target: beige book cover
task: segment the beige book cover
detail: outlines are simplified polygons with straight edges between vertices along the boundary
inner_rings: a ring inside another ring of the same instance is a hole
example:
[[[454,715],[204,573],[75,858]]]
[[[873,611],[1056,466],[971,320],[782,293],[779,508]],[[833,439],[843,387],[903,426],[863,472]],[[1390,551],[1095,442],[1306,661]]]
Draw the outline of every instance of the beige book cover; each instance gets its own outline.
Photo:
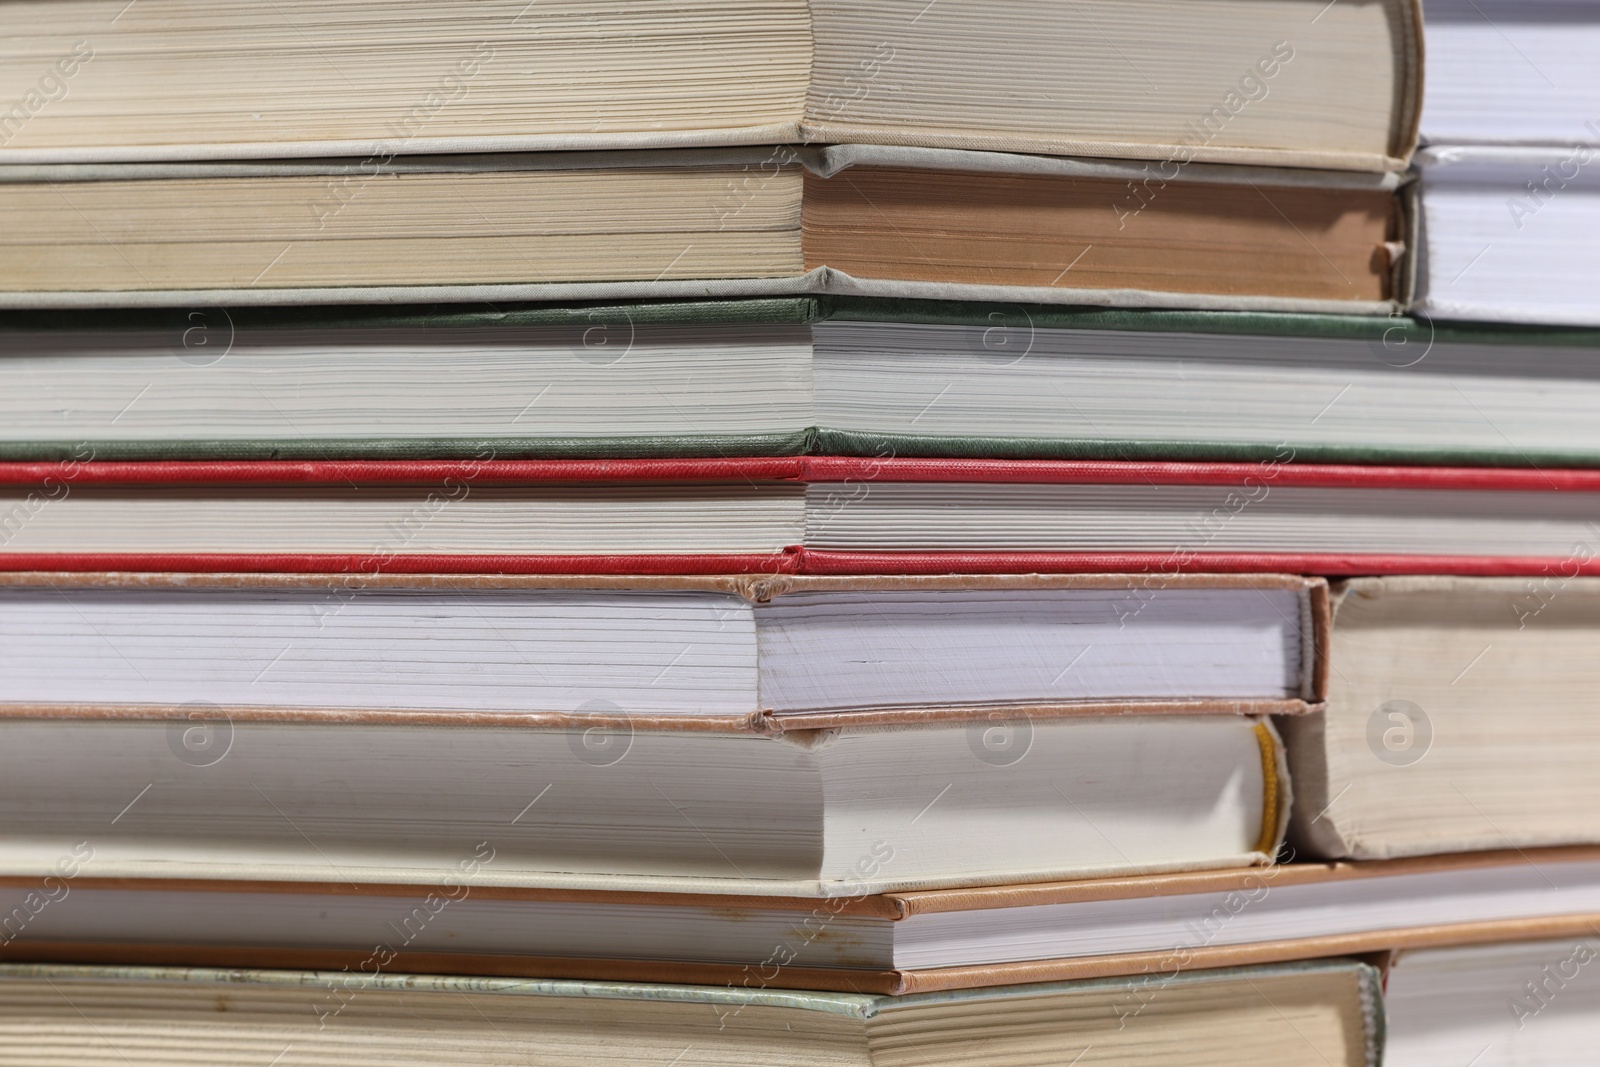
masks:
[[[1283,722],[1299,802],[1291,834],[1311,855],[1365,859],[1600,842],[1600,777],[1594,770],[1600,755],[1600,672],[1593,652],[1600,637],[1600,580],[1580,575],[1595,548],[1579,539],[1566,559],[1529,578],[1401,577],[1352,579],[1334,586],[1328,705],[1313,716]]]
[[[1004,0],[978,5],[894,0],[640,0],[608,7],[574,0],[380,3],[375,0],[235,0],[220,24],[201,0],[19,0],[0,6],[0,38],[9,42],[0,73],[0,159],[37,163],[356,156],[378,164],[406,154],[851,142],[1144,159],[1175,166],[1207,161],[1379,171],[1402,169],[1416,139],[1423,49],[1416,0],[1329,4],[1319,0],[1081,0],[1063,5]]]

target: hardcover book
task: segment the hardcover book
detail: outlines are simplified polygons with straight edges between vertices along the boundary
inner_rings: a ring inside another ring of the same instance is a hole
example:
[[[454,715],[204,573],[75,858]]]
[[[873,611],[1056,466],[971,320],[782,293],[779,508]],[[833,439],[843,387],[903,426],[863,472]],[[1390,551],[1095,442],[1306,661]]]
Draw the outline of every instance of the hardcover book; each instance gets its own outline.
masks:
[[[428,884],[351,883],[325,864],[322,883],[215,879],[100,877],[97,855],[70,860],[71,879],[48,867],[5,878],[3,903],[26,919],[6,947],[7,960],[69,963],[308,968],[370,974],[376,952],[382,967],[419,973],[695,983],[739,990],[816,989],[893,995],[1132,975],[1155,1000],[1174,978],[1200,969],[1512,941],[1589,937],[1600,920],[1600,852],[1593,848],[1536,850],[1351,863],[1287,863],[1266,867],[1035,884],[880,893],[848,889],[825,898],[497,887],[489,880],[499,857],[492,828],[488,845],[462,845],[459,872]],[[72,904],[44,903],[30,916],[25,901],[44,901],[40,877],[57,900],[68,891]],[[865,869],[892,870],[898,854],[863,863]]]
[[[683,1067],[958,1067],[978,1060],[1001,1067],[1070,1062],[1089,1067],[1137,1062],[1155,1067],[1221,1067],[1245,1060],[1268,1067],[1295,1067],[1311,1058],[1330,1067],[1376,1067],[1383,1043],[1383,1007],[1377,971],[1356,961],[1187,973],[1146,1002],[1136,981],[1106,980],[900,997],[837,993],[766,992],[667,984],[448,978],[389,973],[48,966],[0,965],[0,1061],[59,1067],[120,1067],[155,1055],[236,1067],[253,1067],[290,1053],[301,1063],[388,1067],[401,1062],[453,1066],[536,1063],[544,1067],[670,1063]]]
[[[0,551],[0,569],[369,573],[719,574],[748,573],[813,575],[1150,572],[1541,575],[1563,564],[1591,534],[1593,495],[1600,490],[1600,472],[1585,470],[1348,466],[1291,463],[1288,453],[1264,463],[1155,463],[820,457],[673,460],[245,461],[0,463],[0,508],[12,525]]]
[[[1566,561],[1524,580],[1429,577],[1366,578],[1343,583],[1336,591],[1330,654],[1332,671],[1327,708],[1299,723],[1284,719],[1299,800],[1294,826],[1299,846],[1320,855],[1370,858],[1600,841],[1593,813],[1600,800],[1600,783],[1593,770],[1600,743],[1594,712],[1596,665],[1590,651],[1600,627],[1600,583],[1578,575],[1594,552],[1594,529],[1575,537]]]
[[[582,727],[610,718],[636,725],[768,734],[849,725],[964,719],[998,713],[1016,718],[1108,714],[1300,714],[1319,703],[1326,684],[1327,586],[1322,580],[1274,575],[972,575],[884,577],[722,576],[269,575],[12,573],[0,577],[0,714],[167,714],[186,701],[201,701],[234,717],[271,720]]]
[[[1406,242],[1397,175],[1193,164],[1156,175],[1147,164],[920,148],[858,146],[400,157],[373,176],[357,160],[0,166],[0,209],[15,221],[0,237],[0,306],[27,307],[225,305],[474,300],[604,300],[661,297],[751,296],[826,291],[872,295],[1116,305],[1386,313],[1399,307]],[[328,188],[361,182],[362,195],[335,209],[318,209]]]
[[[1416,319],[1232,312],[1108,311],[1040,305],[970,304],[819,296],[760,300],[515,308],[191,308],[162,312],[14,312],[0,318],[0,458],[21,460],[152,459],[646,458],[821,454],[990,458],[1171,459],[1326,462],[1565,467],[1600,464],[1600,334],[1586,330],[1451,325]]]
[[[359,156],[377,167],[402,154],[858,141],[1002,151],[1380,170],[1402,168],[1414,141],[1421,84],[1421,17],[1414,0],[1328,6],[1315,0],[1082,0],[1068,7],[1000,0],[977,7],[898,0],[641,0],[610,6],[567,0],[485,0],[465,6],[436,0],[397,5],[352,0],[313,4],[235,0],[223,22],[200,0],[146,0],[128,9],[102,0],[28,0],[0,7],[0,38],[8,42],[0,79],[0,157],[29,162]],[[330,205],[361,196],[353,184],[326,192]]]

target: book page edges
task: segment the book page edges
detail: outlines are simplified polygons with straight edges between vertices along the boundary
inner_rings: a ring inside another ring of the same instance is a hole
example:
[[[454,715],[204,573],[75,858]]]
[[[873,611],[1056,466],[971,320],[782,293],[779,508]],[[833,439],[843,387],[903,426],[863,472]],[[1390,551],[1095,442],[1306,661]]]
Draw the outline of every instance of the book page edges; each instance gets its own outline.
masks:
[[[25,572],[0,573],[0,589],[92,589],[270,591],[289,590],[454,592],[522,590],[642,592],[699,592],[737,596],[756,606],[788,593],[814,592],[1020,590],[1290,589],[1300,595],[1302,625],[1319,626],[1316,604],[1326,593],[1326,580],[1286,575],[1116,574],[819,577],[793,576],[472,575],[466,576],[392,574],[364,575],[353,581],[330,575],[296,574]],[[559,729],[615,728],[632,730],[778,734],[853,726],[934,724],[992,718],[997,711],[1025,719],[1193,715],[1302,716],[1318,709],[1318,704],[1289,696],[1251,698],[1101,699],[1048,702],[839,709],[777,713],[765,708],[740,716],[574,714],[569,711],[479,711],[346,707],[216,706],[212,712],[236,722],[278,722]],[[0,702],[0,719],[70,719],[154,721],[187,718],[187,709],[169,705]],[[1303,648],[1322,648],[1325,630],[1301,631]]]

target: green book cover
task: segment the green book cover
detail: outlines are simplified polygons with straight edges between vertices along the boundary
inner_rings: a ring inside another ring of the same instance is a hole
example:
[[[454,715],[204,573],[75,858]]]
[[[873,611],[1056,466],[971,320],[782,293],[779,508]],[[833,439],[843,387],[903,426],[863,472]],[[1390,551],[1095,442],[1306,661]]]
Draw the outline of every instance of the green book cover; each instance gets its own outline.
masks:
[[[971,327],[1003,348],[1044,331],[1084,331],[1349,341],[1363,344],[1375,369],[1385,364],[1399,375],[1423,365],[1428,353],[1440,345],[1528,348],[1600,358],[1600,330],[1438,323],[1424,319],[1253,312],[1140,310],[817,296],[789,298],[565,305],[472,305],[9,312],[0,315],[0,356],[27,353],[17,336],[85,338],[104,351],[114,351],[121,338],[138,336],[145,352],[165,347],[179,360],[204,365],[219,346],[245,334],[413,331],[424,345],[430,333],[497,335],[516,330],[551,331],[596,352],[641,328],[682,327],[726,331],[735,338],[745,329],[804,328],[822,323],[899,323]],[[1328,441],[1307,433],[1274,442],[1212,435],[1205,439],[1130,433],[1007,433],[1004,418],[980,434],[848,429],[826,424],[738,432],[609,433],[541,432],[533,418],[511,433],[450,435],[418,431],[352,437],[296,432],[273,436],[196,434],[119,436],[111,419],[103,431],[52,439],[37,433],[0,441],[0,461],[208,459],[357,459],[750,457],[813,454],[1027,459],[1254,461],[1282,460],[1287,449],[1296,461],[1511,466],[1586,466],[1600,463],[1600,441],[1593,447],[1529,447],[1498,431],[1488,417],[1474,447],[1441,447],[1423,440]],[[693,407],[682,412],[680,430],[693,431]],[[70,407],[70,389],[61,389],[56,399]],[[1092,407],[1077,424],[1093,421]]]

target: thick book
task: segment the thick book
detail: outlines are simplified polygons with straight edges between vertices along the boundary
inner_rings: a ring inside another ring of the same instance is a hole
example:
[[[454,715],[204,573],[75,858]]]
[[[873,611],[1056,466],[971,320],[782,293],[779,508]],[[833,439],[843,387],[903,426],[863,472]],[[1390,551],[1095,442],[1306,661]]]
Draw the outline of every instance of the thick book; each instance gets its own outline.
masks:
[[[1592,61],[1600,42],[1600,8],[1590,0],[1424,0],[1427,52],[1422,137],[1429,144],[1520,144],[1557,146],[1592,145],[1600,133],[1600,72]]]
[[[1575,129],[1572,143],[1556,148],[1479,146],[1431,147],[1419,153],[1418,218],[1420,229],[1414,309],[1420,315],[1451,319],[1576,326],[1600,326],[1600,316],[1589,281],[1600,272],[1600,166],[1596,166],[1597,134]]]
[[[1398,194],[1404,175],[1193,164],[1157,174],[1148,164],[906,147],[840,146],[406,157],[372,177],[358,160],[25,166],[0,166],[0,210],[15,221],[0,236],[0,306],[183,306],[460,300],[594,300],[838,292],[888,296],[1115,305],[1386,313],[1404,299],[1405,222]],[[362,194],[335,209],[317,210],[328,190],[355,184]]]
[[[815,989],[895,995],[1129,975],[1156,1001],[1174,978],[1201,969],[1506,941],[1589,937],[1600,920],[1600,849],[1538,850],[1362,863],[1284,863],[1269,868],[883,894],[848,892],[825,899],[508,888],[488,884],[504,834],[492,826],[477,846],[463,845],[457,872],[435,884],[353,884],[325,865],[324,883],[102,877],[95,873],[102,832],[27,876],[6,877],[0,903],[12,917],[5,959],[14,962],[307,968],[369,974],[375,965],[417,973],[693,983],[736,990]],[[878,860],[863,846],[862,857],[892,869],[896,856]]]
[[[507,886],[695,887],[729,893],[802,895],[1267,864],[1278,849],[1291,802],[1276,732],[1266,716],[1308,713],[1326,685],[1326,587],[1319,581],[1271,576],[904,579],[323,579],[194,575],[160,578],[18,575],[0,591],[0,742],[16,769],[0,787],[0,815],[13,830],[0,850],[0,872],[27,873],[69,849],[104,807],[118,832],[95,845],[97,872],[319,881],[330,865],[362,881],[412,882],[451,874],[462,843],[498,826],[493,880]]]
[[[1592,980],[1592,969],[1600,947],[1593,931],[1560,940],[1511,942],[1468,947],[1401,952],[1387,970],[1385,1002],[1388,1025],[1384,1062],[1391,1067],[1441,1067],[1475,1061],[1478,1067],[1558,1067],[1589,1062],[1600,1036],[1600,988]]]
[[[1320,855],[1370,858],[1600,841],[1600,777],[1593,772],[1600,750],[1594,707],[1600,676],[1592,651],[1600,635],[1600,582],[1578,576],[1579,561],[1593,556],[1596,529],[1575,537],[1567,561],[1526,580],[1408,577],[1355,579],[1336,588],[1330,655],[1332,668],[1327,707],[1300,723],[1285,719],[1297,796],[1295,832],[1300,847]]]
[[[1325,6],[1315,0],[1141,0],[1080,0],[1067,6],[1000,0],[978,7],[899,0],[647,0],[615,5],[497,0],[466,5],[430,0],[397,7],[358,0],[299,5],[247,0],[224,25],[201,0],[158,0],[120,10],[85,1],[28,0],[0,7],[0,39],[10,41],[0,77],[0,157],[30,162],[364,156],[375,169],[400,154],[817,142],[860,142],[1168,160],[1177,167],[1196,160],[1377,170],[1402,168],[1414,140],[1421,85],[1421,24],[1415,0]],[[329,205],[357,197],[360,189],[343,186],[323,195]]]
[[[1600,471],[1575,469],[1346,466],[1293,463],[1287,452],[1262,463],[1156,463],[833,457],[668,460],[218,461],[0,463],[0,570],[646,574],[930,574],[1078,572],[1542,575],[1564,565],[1591,535]]]
[[[895,997],[864,994],[743,991],[676,984],[435,977],[397,973],[385,965],[349,972],[0,965],[0,1055],[39,1067],[124,1067],[136,1063],[200,1062],[228,1067],[257,1067],[272,1062],[383,1067],[404,1063],[473,1067],[491,1063],[570,1067],[670,1064],[679,1067],[958,1067],[978,1062],[996,1067],[1066,1064],[1100,1067],[1136,1062],[1151,1067],[1223,1067],[1242,1062],[1269,1067],[1377,1067],[1383,1046],[1384,1011],[1377,970],[1353,960],[1195,972],[1176,978],[1154,999],[1127,978]]]
[[[1019,458],[1266,460],[1292,452],[1297,461],[1563,467],[1600,465],[1600,332],[1449,324],[1407,318],[1082,308],[815,296],[765,299],[552,307],[182,308],[170,311],[12,312],[0,318],[0,459],[170,459],[621,458],[819,454]]]
[[[1289,791],[1277,736],[1268,720],[1236,715],[1090,716],[1037,721],[1008,715],[895,727],[850,726],[772,736],[637,728],[613,719],[561,728],[234,720],[217,708],[191,700],[166,719],[121,717],[0,719],[0,742],[18,767],[0,791],[9,836],[0,849],[0,874],[40,871],[89,838],[96,872],[122,875],[320,882],[330,877],[400,885],[455,877],[460,854],[488,836],[494,862],[483,876],[502,886],[809,896],[1265,865],[1277,851],[1288,815]],[[115,835],[100,836],[96,824],[115,820]],[[82,772],[63,781],[67,764]]]

